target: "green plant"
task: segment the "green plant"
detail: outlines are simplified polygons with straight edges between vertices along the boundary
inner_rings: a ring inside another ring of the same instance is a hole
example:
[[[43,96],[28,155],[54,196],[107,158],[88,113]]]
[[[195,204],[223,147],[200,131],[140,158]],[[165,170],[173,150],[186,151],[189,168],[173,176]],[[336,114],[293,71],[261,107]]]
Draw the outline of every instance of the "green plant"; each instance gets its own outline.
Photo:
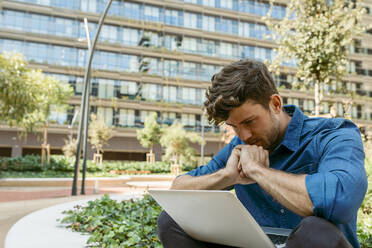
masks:
[[[4,158],[2,164],[1,162],[2,166],[0,168],[1,170],[20,171],[41,171],[42,169],[40,156],[32,155],[26,155],[28,156],[20,157]]]
[[[195,167],[197,165],[196,152],[190,145],[190,143],[195,143],[200,144],[204,143],[201,136],[194,132],[187,132],[184,128],[183,124],[179,123],[176,120],[171,126],[164,128],[162,138],[161,136],[160,142],[161,146],[165,147],[165,155],[163,156],[163,160],[178,165],[191,165]]]
[[[354,38],[363,33],[365,29],[362,19],[366,11],[363,7],[361,0],[350,1],[338,0],[329,1],[321,0],[291,0],[287,1],[286,10],[286,16],[279,21],[273,21],[271,15],[275,1],[271,0],[271,7],[264,19],[265,23],[271,30],[271,38],[278,44],[278,48],[274,49],[276,54],[269,68],[279,74],[279,69],[283,62],[294,60],[296,64],[296,77],[300,79],[299,86],[303,86],[314,89],[315,111],[315,115],[319,115],[320,107],[323,91],[325,85],[331,85],[335,82],[340,82],[345,74],[348,60],[348,48]]]
[[[64,141],[65,143],[63,147],[62,148],[63,154],[67,157],[74,157],[76,153],[77,143],[77,139],[71,138],[69,139],[65,139]]]
[[[44,170],[42,171],[2,171],[0,174],[0,178],[72,178],[73,176],[73,172],[56,171],[50,170]],[[109,173],[105,172],[100,172],[92,173],[88,172],[86,176],[87,178],[92,177],[118,177],[119,175]],[[80,172],[79,177],[83,176]]]
[[[142,162],[107,162],[103,164],[103,170],[106,171],[117,170],[126,171],[124,170],[131,171],[143,171],[148,170],[152,172],[150,173],[169,173],[170,171],[170,167],[169,163],[163,162],[156,162],[152,163]]]
[[[358,212],[357,230],[358,238],[362,248],[371,248],[372,246],[372,164],[367,157],[366,162],[366,170],[368,178],[368,189],[364,200]],[[366,154],[370,154],[367,151]]]
[[[103,153],[103,146],[107,144],[108,140],[113,136],[113,129],[112,127],[108,127],[105,122],[101,119],[97,118],[97,116],[93,114],[91,116],[91,121],[89,125],[89,141],[92,145],[92,148],[96,150],[96,154],[100,154],[102,150]]]
[[[151,196],[145,195],[142,199],[134,200],[127,200],[119,202],[110,198],[107,194],[101,198],[93,201],[89,201],[87,206],[83,207],[78,205],[71,210],[63,211],[67,216],[60,221],[67,224],[72,230],[85,233],[89,233],[90,237],[87,242],[90,247],[161,247],[156,231],[157,216],[159,215],[162,209],[154,200]]]
[[[157,114],[153,113],[146,118],[143,129],[137,130],[137,138],[143,147],[148,148],[150,148],[150,153],[152,157],[153,154],[153,147],[155,144],[159,144],[162,133],[162,131],[161,127],[157,122]],[[154,159],[155,161],[155,156]]]
[[[170,164],[167,162],[157,162],[151,163],[135,161],[109,161],[111,162],[104,161],[102,165],[99,165],[89,160],[87,162],[87,173],[106,174],[113,170],[126,171],[149,171],[152,173],[170,173]],[[38,172],[42,171],[40,155],[28,155],[23,157],[5,158],[0,158],[0,171],[7,171],[9,172],[13,171],[26,172]],[[41,178],[44,175],[52,175],[60,173],[65,174],[74,171],[74,162],[75,158],[58,155],[53,155],[50,159],[50,163],[47,164],[46,173],[40,174]],[[184,165],[182,170],[189,171],[195,167],[188,165]]]

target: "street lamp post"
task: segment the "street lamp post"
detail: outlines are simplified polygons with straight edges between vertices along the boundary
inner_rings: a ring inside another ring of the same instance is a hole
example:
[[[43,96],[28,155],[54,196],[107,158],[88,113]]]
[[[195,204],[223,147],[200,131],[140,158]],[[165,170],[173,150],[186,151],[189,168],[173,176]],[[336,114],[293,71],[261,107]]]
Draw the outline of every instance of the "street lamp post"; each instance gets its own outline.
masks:
[[[89,114],[90,104],[89,106],[90,100],[90,81],[91,73],[90,75],[89,73],[87,83],[88,81],[88,93],[86,99],[85,106],[84,127],[83,148],[83,166],[82,175],[81,190],[81,194],[85,195],[85,181],[86,175],[87,145],[88,134],[89,120]],[[87,18],[84,18],[85,29],[87,42],[89,52],[91,49],[91,43],[89,30]]]
[[[75,112],[70,125],[68,127],[70,130],[70,139],[69,137],[70,142],[72,142],[73,136],[73,126],[79,113],[79,110]]]
[[[86,113],[85,114],[87,100],[90,93],[89,91],[90,71],[96,45],[100,32],[102,26],[105,18],[111,5],[112,1],[113,0],[109,0],[105,9],[99,21],[95,38],[90,50],[89,60],[86,69],[84,79],[84,84],[83,89],[84,89],[81,101],[80,112],[81,113],[80,118],[78,133],[77,140],[77,145],[75,161],[74,170],[74,175],[72,189],[72,195],[77,195],[77,183],[78,179],[79,167],[81,147],[81,140],[84,122],[85,117],[88,117]],[[88,137],[85,135],[85,139]],[[85,154],[86,156],[86,151]]]

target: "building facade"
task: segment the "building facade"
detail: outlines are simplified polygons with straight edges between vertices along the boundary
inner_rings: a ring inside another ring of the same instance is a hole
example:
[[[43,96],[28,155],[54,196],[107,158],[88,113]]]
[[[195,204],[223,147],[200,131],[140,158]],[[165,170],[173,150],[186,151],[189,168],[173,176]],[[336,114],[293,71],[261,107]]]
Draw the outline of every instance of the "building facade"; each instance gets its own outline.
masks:
[[[206,136],[205,154],[212,157],[223,145],[221,128],[208,124],[202,113],[202,107],[211,76],[225,65],[245,57],[263,61],[272,59],[275,42],[265,37],[270,32],[261,19],[269,10],[269,2],[250,0],[135,0],[126,1],[114,0],[101,32],[92,66],[91,95],[91,112],[103,118],[107,125],[114,126],[114,136],[105,148],[104,159],[117,160],[144,160],[147,149],[143,148],[136,139],[136,129],[143,127],[144,120],[150,113],[157,112],[160,123],[171,124],[175,120],[182,122],[186,129],[199,132],[204,121]],[[9,1],[2,0],[1,4],[0,29],[0,52],[18,51],[23,54],[33,68],[40,68],[46,73],[74,87],[74,96],[69,102],[71,108],[65,113],[54,112],[50,118],[49,139],[53,153],[60,153],[65,140],[72,133],[76,133],[77,122],[71,128],[71,123],[80,106],[83,84],[84,71],[88,58],[84,19],[88,19],[91,38],[94,36],[100,16],[106,5],[105,0],[31,0]],[[350,50],[349,73],[337,87],[342,87],[356,94],[348,114],[361,128],[362,132],[368,132],[372,123],[372,30],[368,30],[365,34],[357,38]],[[294,64],[289,63],[282,66],[282,73],[275,80],[285,103],[298,105],[305,113],[311,114],[314,108],[313,93],[308,91],[294,90],[292,86],[296,69]],[[40,138],[34,134],[29,134],[27,140],[20,139],[17,134],[20,130],[2,124],[0,131],[0,156],[14,156],[40,152]],[[333,105],[338,116],[344,116],[344,95],[337,95],[323,100],[321,108],[322,114],[327,114]],[[285,1],[276,1],[271,17],[279,19],[285,16]],[[372,23],[372,1],[363,1],[368,12],[364,19],[366,24]],[[156,158],[160,160],[161,148],[155,147]],[[92,150],[87,154],[92,157]]]

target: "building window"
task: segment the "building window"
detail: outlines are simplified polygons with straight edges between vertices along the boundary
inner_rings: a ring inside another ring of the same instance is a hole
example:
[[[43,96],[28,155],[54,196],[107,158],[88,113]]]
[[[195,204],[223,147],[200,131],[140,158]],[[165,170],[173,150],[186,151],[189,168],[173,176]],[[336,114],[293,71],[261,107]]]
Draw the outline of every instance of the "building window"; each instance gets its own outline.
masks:
[[[102,30],[100,36],[100,40],[102,41],[106,41],[114,43],[118,42],[118,28],[116,26],[108,25],[104,25],[102,28]]]
[[[211,7],[215,7],[216,5],[215,4],[215,0],[202,0],[202,4],[205,6]]]
[[[188,129],[194,129],[196,124],[195,115],[193,114],[181,114],[181,122],[187,130]]]
[[[112,126],[113,122],[113,108],[99,107],[97,109],[97,119],[99,120],[103,120],[107,126]]]
[[[156,113],[156,111],[151,111],[141,110],[140,113],[140,119],[142,124],[144,124],[145,121],[147,117],[154,113]]]
[[[134,127],[135,123],[135,111],[130,109],[119,109],[119,125],[125,127]]]
[[[195,29],[199,26],[197,25],[198,19],[198,15],[194,13],[190,13],[186,12],[184,14],[184,26],[188,28],[193,28]]]
[[[167,102],[177,102],[177,87],[175,86],[164,86],[163,89],[163,99]]]
[[[163,112],[161,117],[162,119],[162,123],[168,125],[172,125],[174,121],[175,119],[176,121],[176,113],[168,112]]]
[[[115,82],[114,80],[104,79],[98,79],[98,97],[101,98],[113,98],[114,96],[114,88]]]
[[[203,30],[214,32],[215,30],[215,18],[210,16],[203,16],[203,21],[202,19],[203,25]]]
[[[220,7],[223,8],[229,9],[233,9],[233,1],[231,0],[224,0],[220,1]]]

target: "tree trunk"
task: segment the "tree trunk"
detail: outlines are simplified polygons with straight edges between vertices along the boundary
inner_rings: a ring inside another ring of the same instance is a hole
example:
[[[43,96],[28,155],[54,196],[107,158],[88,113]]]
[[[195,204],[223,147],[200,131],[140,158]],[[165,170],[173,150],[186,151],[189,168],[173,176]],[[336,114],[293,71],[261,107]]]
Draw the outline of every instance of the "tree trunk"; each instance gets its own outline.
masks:
[[[180,165],[178,163],[178,153],[176,153],[173,158],[174,158],[173,164],[171,164],[171,174],[178,175],[180,174],[181,170]]]
[[[351,121],[352,112],[351,114],[353,102],[353,100],[351,96],[350,99],[344,100],[343,102],[344,114],[344,118],[346,119],[350,119]]]
[[[149,163],[154,163],[155,161],[155,154],[153,154],[153,146],[151,143],[150,147],[150,151],[147,155],[146,153],[146,161]]]
[[[43,169],[45,169],[46,165],[45,165],[47,161],[49,164],[50,160],[50,148],[48,144],[47,138],[47,132],[48,126],[45,122],[44,126],[43,135],[42,151],[41,156],[41,164]]]
[[[314,94],[315,106],[315,116],[318,117],[320,112],[320,84],[319,80],[315,80]]]
[[[96,153],[94,153],[93,158],[93,162],[97,164],[100,163],[98,164],[102,164],[103,156],[104,155],[100,153],[100,149],[96,147]]]

